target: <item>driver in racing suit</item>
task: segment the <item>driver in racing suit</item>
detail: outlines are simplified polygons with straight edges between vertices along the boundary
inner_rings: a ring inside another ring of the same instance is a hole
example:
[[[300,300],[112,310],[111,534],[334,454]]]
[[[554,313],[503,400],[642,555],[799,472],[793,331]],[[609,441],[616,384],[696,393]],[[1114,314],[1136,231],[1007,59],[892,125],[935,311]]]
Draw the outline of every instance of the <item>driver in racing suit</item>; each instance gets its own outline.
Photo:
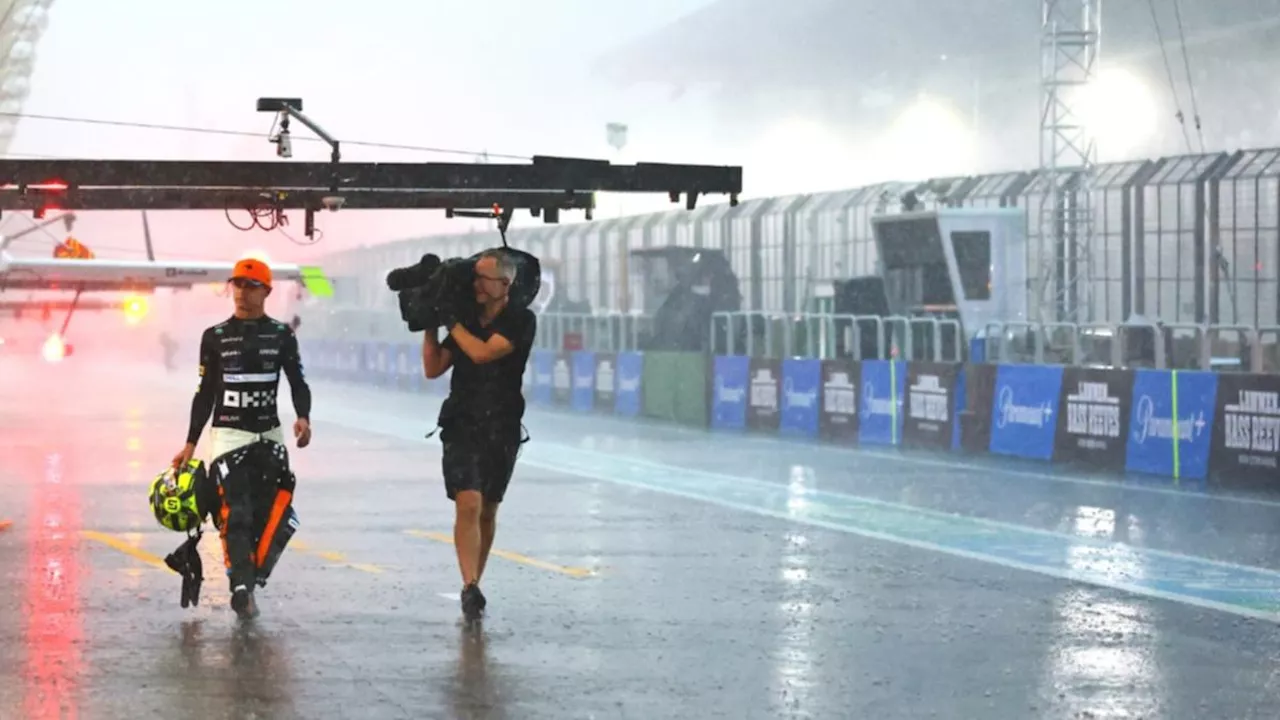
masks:
[[[200,345],[200,382],[192,403],[187,442],[172,461],[179,468],[191,459],[205,424],[212,413],[210,476],[216,478],[222,507],[215,509],[230,581],[232,607],[241,618],[258,614],[252,591],[275,532],[289,510],[293,488],[276,402],[280,371],[287,376],[297,420],[292,427],[299,449],[309,445],[311,392],[304,378],[297,339],[291,327],[265,315],[264,303],[271,291],[272,275],[268,264],[254,258],[237,262],[231,278],[235,310],[233,317],[204,331]],[[288,486],[277,481],[288,477]]]

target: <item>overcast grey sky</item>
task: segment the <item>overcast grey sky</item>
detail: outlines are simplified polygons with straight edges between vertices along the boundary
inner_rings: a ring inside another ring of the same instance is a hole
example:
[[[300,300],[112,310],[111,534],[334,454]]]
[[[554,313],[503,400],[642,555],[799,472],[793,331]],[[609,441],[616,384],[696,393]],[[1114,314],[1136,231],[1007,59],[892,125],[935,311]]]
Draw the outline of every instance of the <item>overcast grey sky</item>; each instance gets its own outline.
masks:
[[[714,0],[416,0],[294,0],[195,2],[148,0],[54,0],[25,112],[254,131],[259,137],[230,137],[24,120],[10,152],[55,156],[272,160],[273,148],[264,140],[273,118],[253,111],[257,96],[303,96],[307,112],[339,138],[527,155],[536,153],[745,166],[743,198],[842,189],[874,183],[1034,167],[1038,153],[1037,15],[1018,3],[1024,14],[987,25],[996,66],[1017,80],[940,52],[951,26],[934,22],[926,43],[899,29],[931,21],[920,5],[909,15],[865,16],[853,0],[791,0],[783,15],[795,14],[787,41],[762,42],[785,32],[767,0],[723,4],[681,35],[685,42],[711,42],[710,63],[732,63],[740,78],[693,81],[670,63],[652,61],[640,77],[657,77],[664,63],[669,82],[613,87],[589,71],[596,58],[711,4]],[[1267,27],[1251,4],[1198,18],[1188,5],[1188,37],[1208,146],[1217,149],[1273,143],[1280,131],[1269,79],[1274,73]],[[1089,108],[1104,160],[1188,153],[1154,31],[1145,12],[1113,2],[1118,17],[1109,46]],[[153,219],[157,247],[170,256],[234,256],[253,248],[279,258],[306,258],[322,251],[425,234],[465,231],[473,221],[445,220],[440,212],[351,212],[321,215],[322,242],[300,249],[278,233],[237,232],[221,212],[157,214]],[[142,248],[138,213],[87,216],[76,234],[92,246]],[[857,20],[865,35],[885,36],[910,65],[867,66],[842,28]],[[603,198],[597,217],[672,208],[663,196]],[[347,160],[418,161],[474,158],[345,146]],[[630,124],[628,150],[614,157],[603,128],[611,120]],[[297,159],[326,159],[324,145],[298,142]],[[659,58],[676,57],[672,42],[652,46]],[[829,77],[805,75],[804,67],[829,68]],[[1171,44],[1173,68],[1182,74],[1183,58]],[[800,47],[818,54],[796,64]],[[1138,43],[1145,47],[1142,59],[1128,58]],[[1255,31],[1214,29],[1226,22]],[[812,37],[835,36],[814,50]],[[1190,88],[1181,78],[1175,83],[1185,98]],[[738,56],[723,50],[736,41]],[[301,234],[299,214],[290,228]],[[541,222],[524,215],[517,224]]]
[[[418,0],[368,0],[358,3],[335,0],[228,0],[201,4],[155,0],[55,0],[41,43],[26,113],[248,130],[268,133],[272,117],[254,113],[255,98],[268,95],[302,96],[307,112],[341,140],[364,140],[527,155],[535,153],[609,157],[603,124],[615,119],[634,124],[627,161],[642,159],[729,162],[699,143],[697,123],[653,107],[651,89],[614,90],[590,79],[589,64],[601,53],[705,5],[709,0],[646,0],[642,4],[591,0]],[[20,125],[10,152],[73,157],[232,159],[272,160],[274,150],[265,140],[25,120]],[[238,254],[244,245],[280,255],[300,253],[285,239],[235,231],[221,214],[167,213],[152,220],[161,253],[206,255],[214,247]],[[329,248],[465,227],[436,213],[361,213],[322,217]],[[88,243],[113,246],[139,241],[137,214],[87,217],[76,233]],[[449,156],[347,147],[343,159],[415,161],[458,159]],[[296,143],[295,158],[325,159],[328,151],[320,144]],[[301,216],[292,228],[301,235]]]

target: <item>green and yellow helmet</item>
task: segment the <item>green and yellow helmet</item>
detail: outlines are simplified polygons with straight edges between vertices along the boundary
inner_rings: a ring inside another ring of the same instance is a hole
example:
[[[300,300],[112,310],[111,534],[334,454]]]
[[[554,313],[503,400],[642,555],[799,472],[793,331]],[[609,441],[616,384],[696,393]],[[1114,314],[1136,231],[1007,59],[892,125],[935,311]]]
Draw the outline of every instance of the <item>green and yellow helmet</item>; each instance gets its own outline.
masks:
[[[168,468],[157,476],[150,487],[149,500],[157,521],[164,527],[177,532],[184,532],[199,527],[205,514],[199,504],[199,489],[204,483],[207,476],[207,471],[202,461],[193,459],[179,470]]]

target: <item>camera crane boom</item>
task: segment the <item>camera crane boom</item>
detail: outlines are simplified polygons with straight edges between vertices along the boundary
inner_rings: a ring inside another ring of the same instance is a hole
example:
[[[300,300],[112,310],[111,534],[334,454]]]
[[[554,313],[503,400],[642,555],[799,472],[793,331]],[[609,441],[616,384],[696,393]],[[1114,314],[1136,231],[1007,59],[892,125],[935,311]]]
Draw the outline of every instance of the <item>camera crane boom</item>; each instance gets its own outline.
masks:
[[[273,213],[279,221],[286,209],[305,210],[307,237],[314,233],[314,214],[320,210],[359,209],[444,209],[450,217],[468,208],[527,209],[548,223],[558,223],[560,210],[584,210],[591,220],[595,192],[666,193],[674,204],[684,195],[686,209],[694,209],[699,195],[728,194],[731,205],[736,205],[742,188],[742,167],[648,163],[614,165],[605,160],[536,156],[528,164],[414,163],[342,163],[339,143],[303,114],[300,98],[261,98],[257,110],[276,113],[283,130],[269,139],[283,157],[292,157],[286,121],[292,117],[320,135],[332,148],[330,162],[293,162],[0,159],[0,211],[32,212],[38,220],[49,210],[186,210],[247,209],[256,216]]]

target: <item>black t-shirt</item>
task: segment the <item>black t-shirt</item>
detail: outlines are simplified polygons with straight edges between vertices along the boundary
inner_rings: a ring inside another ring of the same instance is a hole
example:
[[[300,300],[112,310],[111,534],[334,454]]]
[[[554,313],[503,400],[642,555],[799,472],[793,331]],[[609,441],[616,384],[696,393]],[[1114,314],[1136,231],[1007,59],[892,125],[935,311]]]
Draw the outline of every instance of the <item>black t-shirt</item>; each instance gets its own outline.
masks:
[[[523,378],[536,333],[536,315],[527,308],[508,308],[500,312],[488,326],[481,327],[478,318],[465,321],[461,324],[479,340],[487,342],[494,334],[500,335],[514,346],[513,351],[500,359],[478,365],[460,349],[451,334],[441,343],[441,347],[450,350],[452,361],[450,396],[441,409],[440,425],[445,428],[449,420],[456,420],[462,426],[503,431],[518,427],[524,413]]]

